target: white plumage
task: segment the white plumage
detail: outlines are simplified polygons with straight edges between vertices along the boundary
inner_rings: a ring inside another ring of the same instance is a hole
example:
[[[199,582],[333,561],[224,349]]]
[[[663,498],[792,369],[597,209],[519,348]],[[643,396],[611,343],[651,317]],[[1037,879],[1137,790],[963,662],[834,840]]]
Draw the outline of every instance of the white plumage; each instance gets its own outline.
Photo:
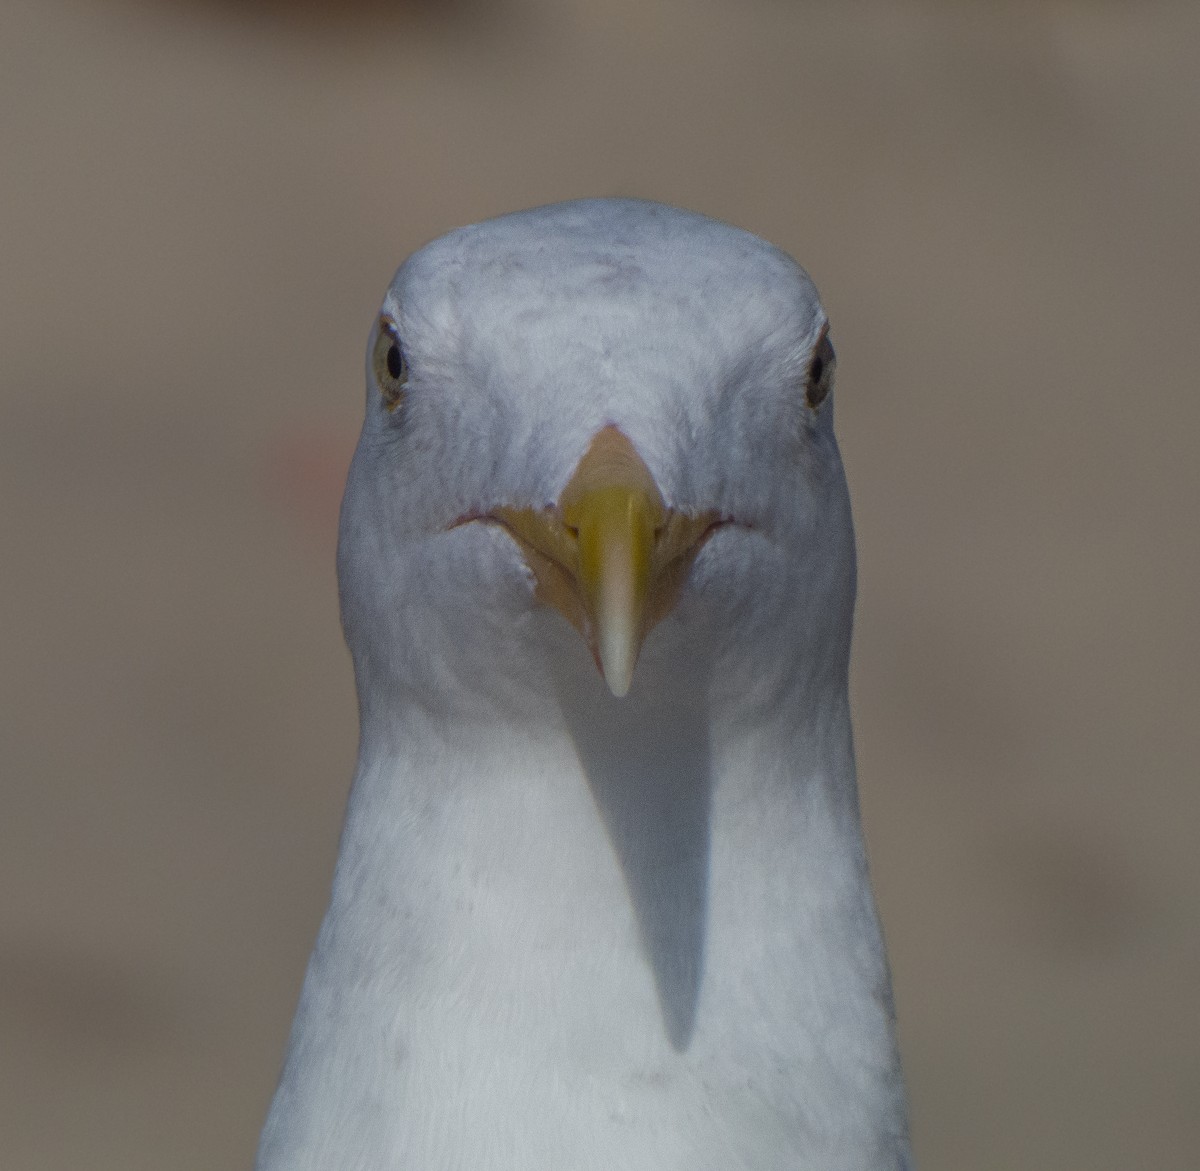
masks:
[[[338,548],[343,618],[360,697],[361,748],[328,912],[308,969],[283,1072],[258,1153],[257,1171],[862,1171],[908,1167],[907,1126],[884,951],[869,887],[857,806],[846,682],[855,578],[850,510],[826,393],[833,368],[824,313],[808,276],[784,254],[746,232],[656,203],[599,200],[536,209],[456,231],[417,252],[402,266],[386,296],[369,359],[366,419],[344,499]]]

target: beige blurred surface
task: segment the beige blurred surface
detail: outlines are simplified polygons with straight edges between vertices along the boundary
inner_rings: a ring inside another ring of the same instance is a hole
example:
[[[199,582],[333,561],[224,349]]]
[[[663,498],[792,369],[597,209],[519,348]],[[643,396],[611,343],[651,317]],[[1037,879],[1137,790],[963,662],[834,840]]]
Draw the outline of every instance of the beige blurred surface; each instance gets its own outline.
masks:
[[[822,288],[839,348],[839,428],[857,510],[861,577],[854,680],[864,814],[894,968],[917,1151],[924,1170],[1195,1168],[1200,1144],[1200,789],[1197,779],[1200,286],[1200,8],[1190,3],[790,3],[785,0],[512,0],[364,7],[264,5],[7,0],[0,24],[0,1167],[121,1171],[249,1166],[329,879],[356,736],[352,682],[338,627],[331,551],[339,482],[358,423],[365,330],[393,268],[408,251],[450,227],[518,207],[581,195],[634,194],[683,204],[758,231],[798,256]]]

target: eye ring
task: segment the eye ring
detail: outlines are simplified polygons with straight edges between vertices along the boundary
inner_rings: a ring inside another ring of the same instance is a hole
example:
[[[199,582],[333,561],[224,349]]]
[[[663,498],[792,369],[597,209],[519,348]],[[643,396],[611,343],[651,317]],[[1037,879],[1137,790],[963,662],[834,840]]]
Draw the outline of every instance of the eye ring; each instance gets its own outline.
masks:
[[[409,366],[396,323],[390,318],[385,316],[380,318],[372,354],[372,373],[387,410],[394,411],[403,400],[405,387],[409,377]]]
[[[814,410],[818,408],[828,395],[833,386],[836,363],[836,355],[832,344],[828,336],[828,324],[822,330],[813,351],[806,377],[805,396],[808,406]]]

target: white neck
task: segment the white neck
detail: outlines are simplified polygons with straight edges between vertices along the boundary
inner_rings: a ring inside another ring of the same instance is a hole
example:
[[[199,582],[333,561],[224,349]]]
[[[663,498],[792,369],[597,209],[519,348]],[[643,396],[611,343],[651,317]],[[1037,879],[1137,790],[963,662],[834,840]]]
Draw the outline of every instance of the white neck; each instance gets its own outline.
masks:
[[[783,701],[751,720],[715,719],[693,702],[699,680],[676,666],[669,679],[649,667],[626,700],[614,700],[593,680],[559,679],[557,706],[515,734],[509,721],[450,721],[412,705],[382,736],[366,725],[330,906],[308,973],[281,1085],[260,1149],[258,1171],[332,1168],[499,1171],[820,1168],[827,1171],[907,1166],[903,1096],[892,1034],[887,969],[865,869],[844,686]]]

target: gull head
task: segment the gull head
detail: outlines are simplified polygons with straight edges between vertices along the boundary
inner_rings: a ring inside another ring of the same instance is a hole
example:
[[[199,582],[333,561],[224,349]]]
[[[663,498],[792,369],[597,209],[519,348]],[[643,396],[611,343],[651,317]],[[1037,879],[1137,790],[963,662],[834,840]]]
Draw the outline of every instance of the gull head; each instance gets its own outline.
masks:
[[[490,697],[549,691],[554,674],[585,669],[615,697],[637,692],[641,675],[670,673],[682,648],[703,646],[728,690],[748,697],[788,680],[844,682],[854,590],[854,552],[848,500],[832,424],[833,351],[827,318],[809,276],[787,255],[746,231],[665,205],[631,200],[590,200],[525,211],[451,232],[412,255],[395,274],[373,326],[368,351],[365,420],[343,503],[338,554],[343,620],[361,685],[434,703],[439,695]]]

